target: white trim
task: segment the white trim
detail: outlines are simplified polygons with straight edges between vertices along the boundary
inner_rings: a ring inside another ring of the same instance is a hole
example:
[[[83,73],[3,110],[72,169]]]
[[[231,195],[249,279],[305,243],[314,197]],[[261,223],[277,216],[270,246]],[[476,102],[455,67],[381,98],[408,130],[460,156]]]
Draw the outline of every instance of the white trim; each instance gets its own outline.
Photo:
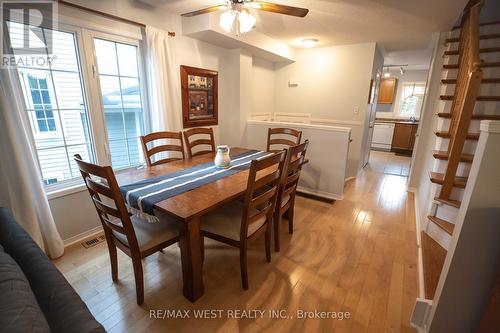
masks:
[[[343,194],[341,195],[336,194],[317,190],[308,189],[301,186],[297,186],[297,192],[301,192],[307,194],[323,198],[331,200],[343,200],[344,197]]]
[[[268,121],[252,120],[251,119],[247,120],[247,124],[258,125],[269,125],[280,126],[287,125],[291,127],[298,128],[304,128],[309,129],[307,128],[322,130],[330,131],[343,132],[350,133],[352,129],[345,127],[330,126],[325,125],[307,124],[302,123],[284,122]]]
[[[314,125],[314,123],[325,124],[333,125],[334,124],[348,125],[357,126],[363,126],[365,122],[361,121],[354,121],[340,120],[321,118],[311,118],[311,121]]]
[[[480,130],[481,132],[496,133],[500,133],[500,121],[490,120],[484,120],[480,122]]]
[[[357,176],[350,176],[352,177],[347,177],[344,181],[345,184],[347,182],[353,180],[357,178]]]
[[[415,220],[415,224],[417,249],[417,260],[418,276],[419,294],[419,298],[425,298],[425,288],[423,268],[423,257],[421,243],[420,215],[419,211],[418,198],[417,193],[415,188],[409,188],[408,191],[414,193]]]
[[[67,185],[51,190],[47,190],[46,195],[49,201],[76,193],[83,192],[86,190],[86,186],[80,180],[79,182],[73,185]]]
[[[63,241],[65,248],[80,242],[87,238],[103,233],[103,229],[102,226],[97,226],[99,227],[96,227],[66,239]]]
[[[275,112],[274,115],[274,121],[279,122],[294,122],[310,124],[311,122],[311,114],[307,113],[291,113]]]

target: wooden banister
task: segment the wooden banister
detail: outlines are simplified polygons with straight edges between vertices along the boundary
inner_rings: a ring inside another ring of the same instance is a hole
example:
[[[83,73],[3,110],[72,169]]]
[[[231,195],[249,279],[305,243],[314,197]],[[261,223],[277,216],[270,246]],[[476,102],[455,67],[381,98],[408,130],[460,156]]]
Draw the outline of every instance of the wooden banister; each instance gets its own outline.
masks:
[[[463,149],[467,136],[481,82],[483,75],[481,68],[480,52],[479,45],[479,13],[485,1],[481,0],[468,8],[464,14],[460,35],[459,54],[459,65],[454,96],[451,109],[450,134],[450,142],[448,148],[448,161],[439,196],[440,200],[449,200],[454,184],[459,163],[460,163]]]

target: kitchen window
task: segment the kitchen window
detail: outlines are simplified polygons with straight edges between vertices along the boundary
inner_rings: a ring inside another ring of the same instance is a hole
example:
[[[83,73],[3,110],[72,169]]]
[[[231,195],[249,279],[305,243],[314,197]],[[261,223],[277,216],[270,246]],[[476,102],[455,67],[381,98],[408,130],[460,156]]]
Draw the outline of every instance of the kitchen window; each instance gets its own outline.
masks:
[[[105,165],[112,165],[115,169],[140,166],[143,162],[139,138],[144,133],[146,109],[144,103],[142,68],[140,53],[140,41],[111,34],[103,34],[90,30],[59,23],[57,30],[39,28],[44,40],[51,38],[53,46],[52,53],[45,49],[45,56],[55,56],[55,61],[41,65],[18,66],[19,84],[24,96],[26,109],[31,126],[40,169],[48,192],[56,191],[82,182],[80,173],[73,158],[74,154],[80,154],[84,160]],[[22,40],[24,28],[20,23],[8,22],[7,29],[10,40],[13,44]]]
[[[399,110],[399,115],[406,117],[419,117],[422,105],[425,92],[425,83],[404,83],[403,86]]]

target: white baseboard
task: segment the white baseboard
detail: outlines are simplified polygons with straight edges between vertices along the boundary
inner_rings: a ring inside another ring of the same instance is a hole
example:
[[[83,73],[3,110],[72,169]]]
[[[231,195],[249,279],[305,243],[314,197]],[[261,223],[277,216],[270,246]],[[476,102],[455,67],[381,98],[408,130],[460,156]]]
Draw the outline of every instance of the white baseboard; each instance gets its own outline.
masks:
[[[332,193],[322,191],[318,190],[313,190],[299,186],[297,188],[297,192],[301,192],[307,194],[323,198],[331,200],[342,200],[344,195],[340,195]]]
[[[353,180],[357,178],[357,176],[353,176],[351,177],[347,177],[344,182],[344,183],[348,183],[346,182]]]
[[[87,238],[94,236],[103,232],[103,230],[102,226],[97,226],[99,227],[96,227],[76,235],[64,240],[63,242],[65,247],[67,247],[80,242]]]
[[[417,249],[417,260],[419,288],[419,298],[425,298],[425,287],[424,283],[423,262],[423,257],[421,245],[421,230],[419,206],[418,198],[416,189],[413,189],[414,196],[415,216],[415,221]]]

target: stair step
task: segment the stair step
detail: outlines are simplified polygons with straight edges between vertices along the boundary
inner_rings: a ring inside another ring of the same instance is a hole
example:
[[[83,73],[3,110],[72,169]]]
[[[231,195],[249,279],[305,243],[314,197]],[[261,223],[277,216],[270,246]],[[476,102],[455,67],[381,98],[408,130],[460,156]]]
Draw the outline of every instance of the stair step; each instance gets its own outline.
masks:
[[[500,52],[500,47],[490,47],[488,48],[480,48],[479,52],[482,53],[489,53]],[[446,56],[457,55],[459,55],[459,51],[458,49],[456,50],[449,50],[444,53]]]
[[[479,24],[479,26],[484,26],[495,25],[499,25],[500,23],[500,21],[491,21],[489,22],[484,22]],[[453,30],[457,30],[461,29],[461,26],[455,26],[451,29]]]
[[[500,33],[497,33],[493,34],[484,34],[479,36],[480,41],[481,40],[494,39],[500,38]],[[457,37],[455,38],[448,38],[446,39],[446,43],[455,43],[459,42],[459,38]]]
[[[472,117],[472,119],[477,120],[500,120],[500,115],[493,115],[477,114],[473,114]],[[444,118],[451,118],[451,113],[447,112],[440,112],[436,114],[439,116],[437,117]]]
[[[441,203],[451,206],[455,207],[456,208],[460,208],[461,204],[461,201],[457,200],[447,199],[449,200],[438,198],[440,197],[435,197],[434,200]]]
[[[481,68],[485,68],[500,67],[500,62],[482,62],[479,67]],[[459,64],[445,64],[444,66],[443,64],[443,69],[457,69],[459,68]]]
[[[467,140],[475,141],[479,139],[479,133],[468,133],[466,137]],[[450,134],[449,132],[441,131],[437,131],[439,132],[435,132],[436,136],[443,138],[450,138]]]
[[[422,230],[421,235],[421,241],[423,265],[425,295],[427,299],[433,299],[445,260],[447,251],[426,233]]]
[[[496,84],[500,83],[500,78],[483,78],[481,82],[481,84]],[[457,80],[455,79],[444,79],[440,81],[443,84],[456,84]]]
[[[453,233],[454,228],[454,224],[451,223],[445,220],[439,218],[435,216],[428,216],[428,219],[438,226],[443,230],[450,235],[454,234]]]
[[[478,96],[476,99],[476,101],[500,101],[500,96]],[[440,98],[442,100],[453,100],[454,96],[455,95],[441,95]]]
[[[433,154],[434,158],[441,160],[448,160],[449,156],[447,151],[433,151]],[[474,156],[475,155],[469,154],[462,154],[460,158],[460,162],[468,163],[472,163]]]
[[[431,172],[430,175],[431,182],[441,185],[444,183],[444,175],[443,173]],[[453,186],[459,188],[465,188],[466,186],[467,181],[468,177],[457,177],[459,176],[455,177],[455,178]]]

